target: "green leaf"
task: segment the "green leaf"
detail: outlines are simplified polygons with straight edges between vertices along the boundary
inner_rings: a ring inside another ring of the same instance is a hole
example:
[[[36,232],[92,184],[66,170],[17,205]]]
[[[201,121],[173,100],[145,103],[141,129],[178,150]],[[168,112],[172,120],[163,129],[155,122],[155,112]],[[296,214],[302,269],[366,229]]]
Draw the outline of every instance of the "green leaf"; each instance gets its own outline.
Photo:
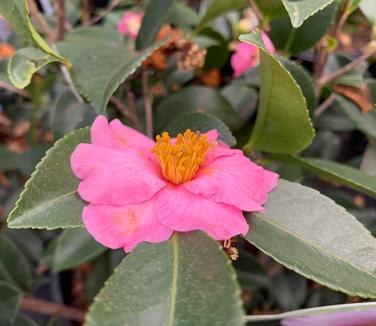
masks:
[[[16,204],[16,206],[10,214],[8,218],[8,226],[11,228],[43,228],[47,229],[68,228],[82,226],[81,214],[84,206],[84,202],[79,197],[76,190],[78,186],[79,180],[72,174],[70,163],[70,157],[73,151],[79,143],[88,143],[90,139],[88,128],[76,130],[57,141],[53,147],[47,151],[46,155],[37,166],[31,177],[26,183],[25,188]]]
[[[66,229],[56,238],[53,241],[48,247],[42,257],[41,261],[56,272],[58,272],[75,267],[94,258],[104,252],[106,248],[96,242],[92,236],[85,229],[79,228],[73,229]]]
[[[262,14],[265,21],[265,18],[268,22],[269,21],[286,14],[286,11],[281,1],[282,0],[254,0],[258,8]]]
[[[301,151],[310,144],[314,136],[314,131],[309,116],[305,99],[300,88],[290,74],[276,58],[266,50],[259,33],[255,32],[250,34],[240,36],[241,41],[256,45],[260,48],[261,59],[260,68],[260,102],[255,126],[249,141],[245,146],[245,150],[250,150],[254,148],[265,151],[278,153],[293,153]]]
[[[202,86],[187,86],[182,91],[172,94],[159,103],[156,109],[156,115],[158,118],[156,122],[156,128],[159,132],[170,123],[173,119],[178,117],[178,116],[186,113],[199,112],[209,113],[214,115],[220,119],[231,128],[235,127],[237,123],[237,115],[235,111],[227,101],[216,91],[210,88]]]
[[[200,20],[195,30],[196,34],[200,32],[209,22],[218,17],[230,11],[234,11],[242,9],[248,5],[248,0],[230,0],[232,1],[224,0],[213,0],[204,15]]]
[[[341,291],[350,295],[372,298],[376,298],[376,241],[367,229],[342,207],[332,201],[315,190],[296,183],[280,180],[278,186],[269,196],[264,213],[253,213],[249,215],[250,231],[246,236],[247,240],[285,266],[308,278],[335,290]]]
[[[12,325],[14,321],[21,302],[22,296],[22,292],[12,285],[6,282],[0,281],[0,325]]]
[[[363,113],[358,106],[351,101],[341,96],[337,96],[337,100],[341,107],[348,117],[355,125],[357,129],[361,131],[374,140],[376,140],[376,110],[374,109],[367,113]]]
[[[233,263],[236,270],[239,281],[243,289],[254,290],[261,288],[265,288],[271,285],[271,283],[266,271],[260,264],[257,258],[251,254],[243,250],[239,250],[239,258]]]
[[[32,47],[28,47],[19,50],[11,57],[8,63],[8,75],[11,82],[18,88],[22,89],[29,85],[31,81],[33,74],[42,68],[46,65],[53,62],[58,62],[59,60],[55,57],[36,48]]]
[[[33,320],[26,316],[21,314],[18,314],[15,319],[14,322],[15,323],[11,325],[13,326],[38,326]]]
[[[335,162],[316,158],[307,158],[292,156],[288,156],[286,161],[290,163],[299,165],[307,169],[314,171],[328,180],[337,182],[376,199],[376,177],[371,176],[359,170],[349,166]]]
[[[371,0],[362,0],[359,6],[364,14],[369,20],[371,23],[375,25],[376,23],[376,5],[375,1]]]
[[[300,27],[306,19],[313,15],[317,12],[323,9],[335,0],[282,0],[283,3],[290,17],[291,22],[293,27],[296,28]]]
[[[213,129],[216,129],[220,135],[220,139],[227,144],[232,147],[236,144],[236,140],[229,129],[221,120],[214,116],[210,114],[198,112],[194,112],[181,115],[170,123],[165,129],[175,137],[178,133],[183,133],[186,129],[190,129],[193,131],[197,131],[206,132]]]
[[[300,65],[296,64],[295,62],[280,58],[281,63],[283,64],[286,69],[290,72],[292,76],[298,84],[301,89],[306,100],[308,111],[310,112],[310,116],[312,116],[317,104],[314,87],[313,81],[307,70]]]
[[[348,304],[334,305],[318,307],[298,310],[282,313],[281,314],[252,316],[246,316],[245,319],[248,322],[262,322],[282,320],[283,319],[297,317],[316,316],[320,315],[336,313],[344,312],[373,310],[376,309],[376,302],[362,302],[360,303]],[[266,322],[265,325],[269,325]]]
[[[31,271],[29,263],[24,255],[14,244],[8,237],[3,234],[0,237],[0,280],[8,282],[18,286],[24,290],[29,290],[31,286],[32,279],[31,278]]]
[[[185,4],[182,2],[173,1],[173,2],[167,16],[167,21],[176,26],[191,26],[196,25],[199,21],[199,17],[196,11],[189,6]]]
[[[83,96],[88,99],[98,113],[104,111],[110,97],[124,80],[136,71],[136,70],[142,63],[160,44],[146,49],[140,52],[135,52],[123,44],[117,31],[103,27],[91,27],[87,28],[80,28],[67,35],[64,41],[58,44],[58,50],[72,62],[73,66],[71,73],[74,84]]]
[[[140,29],[137,36],[136,43],[136,50],[143,50],[148,47],[152,45],[156,38],[158,33],[164,22],[167,14],[174,0],[160,0],[158,1],[149,1],[145,9],[145,14],[142,21]]]
[[[0,0],[0,14],[4,16],[6,20],[10,23],[12,27],[15,31],[27,45],[34,45],[38,47],[46,53],[49,54],[65,64],[69,65],[66,59],[60,55],[46,43],[40,35],[35,29],[31,23],[29,16],[29,11],[27,3],[27,0]]]
[[[180,233],[173,235],[169,241],[158,244],[141,244],[129,255],[124,259],[96,298],[94,303],[90,308],[86,321],[86,326],[103,325],[214,325],[242,325],[242,320],[243,313],[239,296],[240,292],[229,260],[216,242],[200,232],[193,233]]]
[[[271,30],[269,35],[276,48],[291,56],[302,52],[312,47],[328,30],[333,21],[337,7],[337,3],[335,2],[319,11],[309,18],[298,28],[293,27],[288,17],[284,16],[274,20],[271,24]]]

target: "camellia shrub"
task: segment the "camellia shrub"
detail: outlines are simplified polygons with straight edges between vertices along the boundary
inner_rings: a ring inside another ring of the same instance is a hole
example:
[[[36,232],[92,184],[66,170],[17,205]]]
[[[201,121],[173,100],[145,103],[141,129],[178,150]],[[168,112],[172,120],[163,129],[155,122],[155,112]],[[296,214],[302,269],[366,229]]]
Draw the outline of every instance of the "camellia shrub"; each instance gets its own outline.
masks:
[[[0,0],[0,212],[0,278],[0,325],[202,325],[376,325],[376,318],[376,271],[376,107],[376,0],[169,0],[129,1]]]

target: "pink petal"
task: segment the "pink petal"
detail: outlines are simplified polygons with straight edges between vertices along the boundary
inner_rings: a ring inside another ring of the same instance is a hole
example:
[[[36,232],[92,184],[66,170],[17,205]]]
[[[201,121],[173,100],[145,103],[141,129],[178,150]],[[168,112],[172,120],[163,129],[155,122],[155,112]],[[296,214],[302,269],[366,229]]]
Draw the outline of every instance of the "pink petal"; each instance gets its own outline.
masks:
[[[109,124],[105,116],[98,116],[95,120],[91,128],[91,140],[93,144],[98,145],[109,148],[120,149],[124,149],[135,146],[141,149],[147,153],[149,153],[151,148],[154,144],[153,140],[140,133],[135,130],[124,125],[117,119],[114,120]]]
[[[239,209],[246,211],[263,211],[262,205],[267,201],[267,193],[271,191],[277,184],[278,175],[265,169],[255,164],[242,154],[235,150],[233,156],[221,156],[210,162],[202,166],[193,180],[185,183],[184,187],[194,194],[201,195],[210,200],[235,206]]]
[[[203,230],[217,240],[221,240],[228,239],[239,234],[246,234],[248,230],[248,225],[241,211],[232,206],[208,200],[201,196],[193,194],[180,185],[176,186],[170,185],[160,191],[156,196],[156,212],[158,220],[165,226],[174,230],[184,232],[196,230]]]
[[[93,204],[108,205],[123,205],[139,203],[144,201],[150,198],[167,184],[160,177],[160,169],[140,150],[129,149],[121,151],[90,144],[79,144],[75,150],[71,157],[71,164],[74,174],[81,179],[83,179],[78,188],[78,192],[83,199]]]
[[[245,43],[239,43],[237,46],[234,54],[232,54],[230,62],[232,67],[234,71],[234,78],[239,76],[252,67],[258,64],[255,59],[258,55],[258,51],[259,51],[257,47],[253,45]]]
[[[262,32],[261,35],[266,49],[271,53],[275,53],[276,51],[274,46],[268,35],[264,32]]]
[[[90,204],[84,208],[83,215],[83,220],[86,227],[90,234],[100,243],[107,247],[114,249],[123,247],[126,252],[130,252],[135,246],[141,242],[147,242],[156,243],[165,241],[171,237],[172,230],[162,225],[156,218],[154,204],[154,199],[153,199],[137,205],[130,205],[118,207],[112,206],[98,206]]]

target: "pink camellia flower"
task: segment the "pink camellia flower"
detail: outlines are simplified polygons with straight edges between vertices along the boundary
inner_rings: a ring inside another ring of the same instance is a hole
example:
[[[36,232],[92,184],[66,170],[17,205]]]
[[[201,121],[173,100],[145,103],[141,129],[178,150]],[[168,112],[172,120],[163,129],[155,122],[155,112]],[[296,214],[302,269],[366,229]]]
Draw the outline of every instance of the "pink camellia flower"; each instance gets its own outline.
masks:
[[[243,74],[247,70],[259,64],[259,50],[256,46],[246,43],[241,42],[236,45],[235,53],[232,54],[231,59],[231,65],[234,71],[234,77],[236,78]],[[274,53],[275,49],[270,39],[266,33],[262,32],[262,37],[264,44],[266,48],[270,53]]]
[[[185,232],[196,230],[204,231],[217,240],[228,239],[239,234],[247,234],[248,225],[241,211],[262,211],[268,194],[277,184],[278,175],[253,163],[239,150],[232,149],[217,139],[218,133],[214,130],[204,134],[188,130],[171,140],[167,132],[156,138],[156,142],[142,134],[124,125],[118,119],[109,123],[104,116],[98,116],[91,127],[91,144],[79,144],[72,155],[71,164],[73,172],[81,181],[78,188],[79,195],[88,203],[83,212],[83,221],[87,229],[98,242],[113,249],[123,247],[128,253],[140,242],[158,243],[169,239],[173,231]]]
[[[135,40],[136,38],[141,25],[142,19],[144,14],[141,12],[125,11],[125,12],[118,24],[118,32],[122,34],[129,37],[130,39]]]
[[[376,326],[376,309],[371,309],[369,310],[349,311],[343,312],[333,313],[314,316],[300,317],[289,318],[282,320],[282,325],[285,326]]]

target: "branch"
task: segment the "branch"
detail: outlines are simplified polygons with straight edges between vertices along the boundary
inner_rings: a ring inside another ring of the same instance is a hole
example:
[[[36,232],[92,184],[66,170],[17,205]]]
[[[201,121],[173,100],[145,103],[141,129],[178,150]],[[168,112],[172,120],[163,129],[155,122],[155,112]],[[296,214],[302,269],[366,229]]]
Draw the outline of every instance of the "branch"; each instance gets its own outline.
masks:
[[[365,61],[369,58],[376,54],[376,45],[374,48],[366,52],[362,55],[360,56],[356,59],[344,66],[335,72],[326,76],[321,77],[317,82],[317,86],[321,87],[337,79],[343,75],[357,67],[357,66]]]
[[[33,17],[40,28],[47,37],[51,43],[54,39],[54,33],[47,22],[44,17],[40,12],[34,0],[28,0],[28,3],[31,16]]]
[[[144,102],[145,118],[146,129],[146,133],[148,137],[153,138],[153,123],[152,102],[152,96],[151,96],[148,84],[148,73],[146,69],[142,69],[141,73],[142,81],[142,89]]]
[[[65,1],[63,0],[56,0],[56,5],[57,21],[56,32],[55,41],[60,41],[64,38],[65,30]]]
[[[332,93],[329,97],[316,108],[314,112],[314,117],[316,118],[319,116],[329,108],[337,98],[337,95],[334,93]]]
[[[123,0],[116,0],[111,4],[100,14],[91,20],[88,24],[88,26],[93,25],[100,21],[101,20],[117,7],[121,2]]]
[[[10,84],[6,83],[7,82],[0,81],[0,88],[2,88],[14,93],[22,96],[27,98],[30,97],[29,93],[26,91],[22,89],[19,89]]]
[[[122,114],[127,118],[128,118],[131,123],[137,130],[141,130],[141,128],[139,120],[136,112],[131,106],[127,107],[124,103],[114,96],[111,96],[109,102],[114,105],[115,108]]]
[[[85,316],[85,311],[79,309],[66,306],[39,299],[30,297],[23,297],[21,304],[21,309],[23,310],[35,312],[46,315],[56,315],[64,318],[81,322],[84,322]]]

